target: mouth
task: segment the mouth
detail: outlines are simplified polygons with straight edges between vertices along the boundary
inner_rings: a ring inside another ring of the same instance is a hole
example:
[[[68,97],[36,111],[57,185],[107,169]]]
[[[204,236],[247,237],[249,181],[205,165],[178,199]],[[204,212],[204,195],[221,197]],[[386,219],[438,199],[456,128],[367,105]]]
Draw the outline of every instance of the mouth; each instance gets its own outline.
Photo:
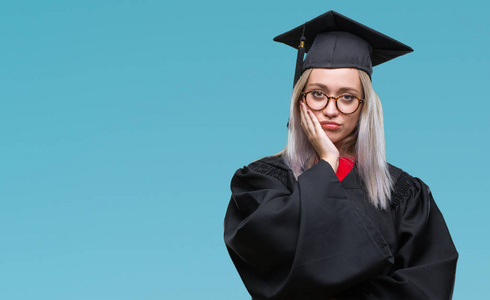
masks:
[[[340,124],[332,121],[321,121],[320,123],[323,129],[330,130],[336,130],[340,128]]]

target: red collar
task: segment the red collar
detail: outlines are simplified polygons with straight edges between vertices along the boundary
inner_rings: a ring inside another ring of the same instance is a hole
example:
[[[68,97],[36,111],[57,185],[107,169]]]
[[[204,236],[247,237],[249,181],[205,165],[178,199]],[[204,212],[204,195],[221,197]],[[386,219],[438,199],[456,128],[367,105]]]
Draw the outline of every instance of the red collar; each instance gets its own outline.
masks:
[[[355,157],[341,157],[339,160],[339,164],[336,174],[339,180],[342,181],[353,168],[355,163]]]

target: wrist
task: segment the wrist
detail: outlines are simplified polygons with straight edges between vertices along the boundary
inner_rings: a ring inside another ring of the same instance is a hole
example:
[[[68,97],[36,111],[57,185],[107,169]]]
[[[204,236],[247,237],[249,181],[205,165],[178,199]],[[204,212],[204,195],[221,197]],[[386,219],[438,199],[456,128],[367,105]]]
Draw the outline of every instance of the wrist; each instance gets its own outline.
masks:
[[[337,157],[321,157],[322,160],[324,160],[331,165],[331,166],[335,173],[336,172],[337,172],[338,167],[339,163],[339,158]]]

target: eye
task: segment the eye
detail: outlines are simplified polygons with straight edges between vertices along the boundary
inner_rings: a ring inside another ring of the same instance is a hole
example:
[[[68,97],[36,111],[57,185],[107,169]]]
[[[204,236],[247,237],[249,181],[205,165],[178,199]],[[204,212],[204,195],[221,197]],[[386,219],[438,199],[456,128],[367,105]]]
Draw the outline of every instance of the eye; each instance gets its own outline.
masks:
[[[356,98],[357,97],[347,94],[344,95],[343,96],[342,94],[341,99],[348,102],[350,101],[354,101]]]
[[[311,92],[312,96],[316,98],[324,98],[325,96],[324,92],[320,90],[315,90]]]

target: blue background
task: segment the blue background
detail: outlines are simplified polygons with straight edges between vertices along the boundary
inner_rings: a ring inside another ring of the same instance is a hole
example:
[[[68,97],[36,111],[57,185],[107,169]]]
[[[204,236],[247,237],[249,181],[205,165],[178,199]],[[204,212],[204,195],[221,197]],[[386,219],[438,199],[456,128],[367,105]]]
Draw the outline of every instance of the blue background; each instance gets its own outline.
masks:
[[[372,82],[384,104],[388,160],[429,184],[449,227],[460,254],[454,299],[483,299],[490,294],[489,187],[490,148],[489,133],[489,8],[485,1],[307,1],[171,1],[65,1],[47,0],[43,1],[1,1],[0,14],[0,299],[128,299],[249,299],[222,242],[222,222],[229,199],[229,182],[235,170],[251,161],[280,151],[286,143],[286,125],[295,57],[294,49],[272,42],[273,37],[328,10],[333,9],[412,46],[416,52],[375,68]]]

